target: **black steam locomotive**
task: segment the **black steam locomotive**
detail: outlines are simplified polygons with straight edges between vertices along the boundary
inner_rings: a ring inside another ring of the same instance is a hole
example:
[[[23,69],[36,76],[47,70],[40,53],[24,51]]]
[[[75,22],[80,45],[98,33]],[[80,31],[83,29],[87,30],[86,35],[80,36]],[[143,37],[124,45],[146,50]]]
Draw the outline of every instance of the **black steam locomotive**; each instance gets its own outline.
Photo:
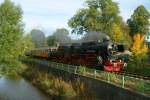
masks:
[[[119,59],[115,56],[119,53],[125,52],[124,51],[124,46],[122,45],[117,45],[112,42],[109,40],[106,39],[102,42],[94,42],[96,41],[81,43],[77,43],[61,45],[57,47],[44,48],[36,49],[31,51],[30,56],[45,58],[52,61],[68,64],[76,65],[80,65],[90,67],[98,68],[103,69],[109,71],[120,71],[121,67],[125,66],[126,64],[125,62],[120,59]]]

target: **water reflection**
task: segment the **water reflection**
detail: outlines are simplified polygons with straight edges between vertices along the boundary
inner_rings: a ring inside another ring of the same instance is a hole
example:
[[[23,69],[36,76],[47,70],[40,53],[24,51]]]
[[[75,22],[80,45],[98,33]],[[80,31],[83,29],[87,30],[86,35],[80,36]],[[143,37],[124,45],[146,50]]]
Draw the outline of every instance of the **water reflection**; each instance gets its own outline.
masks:
[[[26,81],[23,79],[16,80],[3,77],[1,77],[0,80],[0,100],[48,100],[45,96],[34,87]]]

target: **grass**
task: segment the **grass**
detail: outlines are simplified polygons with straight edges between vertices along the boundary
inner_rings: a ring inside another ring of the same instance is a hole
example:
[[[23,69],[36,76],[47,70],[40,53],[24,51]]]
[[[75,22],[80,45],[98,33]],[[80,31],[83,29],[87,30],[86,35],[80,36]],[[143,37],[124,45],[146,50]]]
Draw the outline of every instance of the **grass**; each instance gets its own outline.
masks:
[[[124,67],[121,69],[129,72],[134,73],[141,75],[147,76],[150,77],[150,48],[149,51],[147,58],[146,56],[145,59],[141,60],[137,61],[139,60],[135,60],[135,58],[133,58],[130,56],[125,55],[119,58],[122,58],[126,63],[127,61],[127,67]]]
[[[30,68],[27,68],[22,75],[33,84],[33,85],[37,87],[44,92],[49,96],[52,98],[61,99],[73,99],[78,97],[83,98],[89,99],[89,95],[90,93],[88,91],[88,87],[83,83],[79,80],[78,79],[72,82],[70,81],[64,81],[62,77],[55,77],[54,75],[45,73],[46,72],[37,71],[39,70],[34,67]]]
[[[85,70],[86,67],[84,66],[79,66],[78,68],[78,72],[79,74],[83,74],[84,76]]]
[[[129,72],[134,73],[141,75],[147,76],[150,77],[150,62],[149,61],[145,61],[143,65],[144,66],[140,66],[132,62],[129,62],[127,67],[122,70],[124,70]]]

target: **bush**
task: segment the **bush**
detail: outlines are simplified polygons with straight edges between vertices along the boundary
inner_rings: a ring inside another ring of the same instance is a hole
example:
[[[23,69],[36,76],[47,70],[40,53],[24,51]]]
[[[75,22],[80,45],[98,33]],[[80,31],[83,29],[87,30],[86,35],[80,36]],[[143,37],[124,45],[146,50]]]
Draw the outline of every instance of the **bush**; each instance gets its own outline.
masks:
[[[122,70],[125,70],[129,72],[139,74],[139,75],[150,76],[150,72],[149,74],[150,70],[150,66],[149,68],[150,64],[149,61],[144,61],[143,66],[137,65],[138,64],[134,61],[130,61],[130,63],[129,61],[127,67]]]
[[[0,67],[0,73],[5,76],[12,78],[19,78],[19,74],[23,72],[26,68],[26,66],[22,64],[22,63],[17,60],[11,60],[9,61],[5,61],[1,62]]]

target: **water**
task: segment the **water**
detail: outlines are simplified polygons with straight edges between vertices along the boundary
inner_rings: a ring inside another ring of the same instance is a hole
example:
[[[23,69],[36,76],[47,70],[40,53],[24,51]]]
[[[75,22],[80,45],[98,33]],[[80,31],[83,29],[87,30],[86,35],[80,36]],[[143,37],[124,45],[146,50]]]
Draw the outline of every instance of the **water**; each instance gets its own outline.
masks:
[[[16,80],[3,77],[0,77],[0,100],[48,100],[48,98],[44,95],[37,89],[26,81],[27,80],[22,79]]]

